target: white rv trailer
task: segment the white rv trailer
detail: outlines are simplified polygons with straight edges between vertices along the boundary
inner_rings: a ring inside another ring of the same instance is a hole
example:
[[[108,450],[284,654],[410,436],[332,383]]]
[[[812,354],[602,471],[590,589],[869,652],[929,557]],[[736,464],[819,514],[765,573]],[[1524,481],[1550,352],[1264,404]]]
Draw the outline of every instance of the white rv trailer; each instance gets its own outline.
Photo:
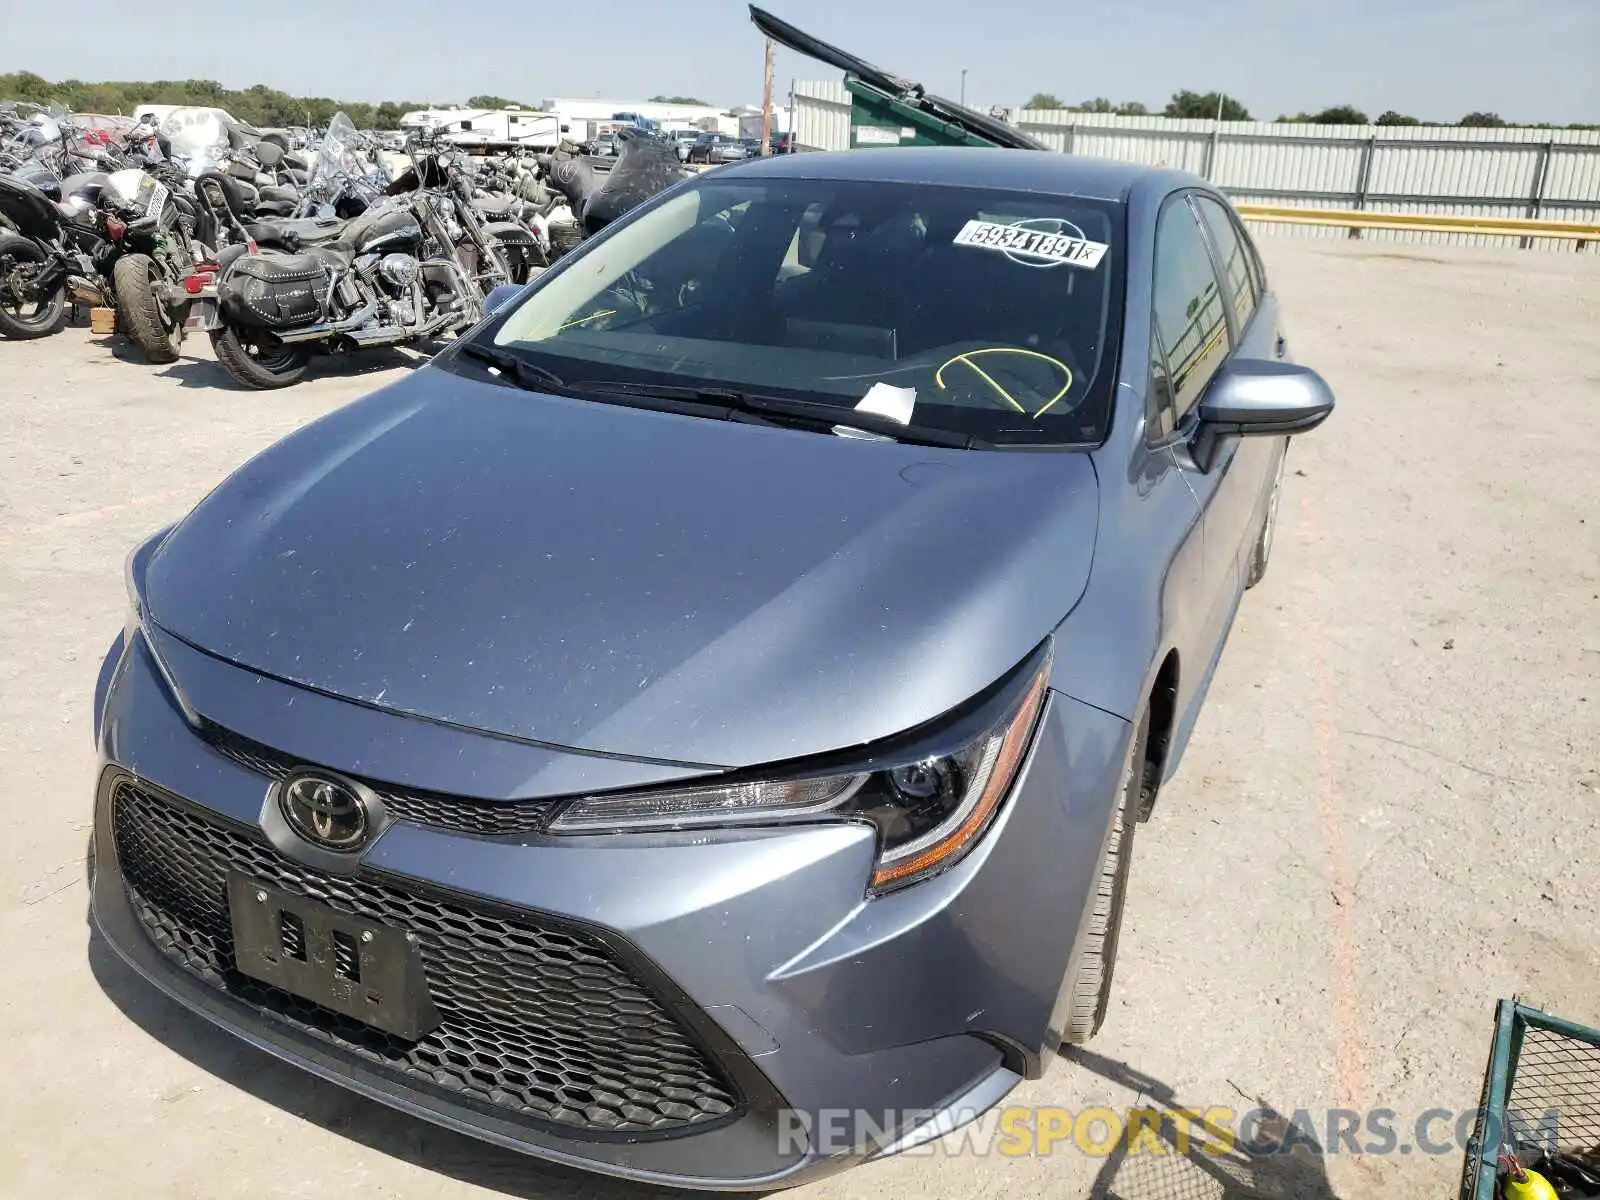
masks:
[[[417,110],[404,114],[399,122],[403,129],[434,134],[459,145],[494,147],[523,147],[537,149],[554,149],[564,137],[572,137],[573,133],[556,113],[514,107],[502,109],[475,109],[461,108]]]

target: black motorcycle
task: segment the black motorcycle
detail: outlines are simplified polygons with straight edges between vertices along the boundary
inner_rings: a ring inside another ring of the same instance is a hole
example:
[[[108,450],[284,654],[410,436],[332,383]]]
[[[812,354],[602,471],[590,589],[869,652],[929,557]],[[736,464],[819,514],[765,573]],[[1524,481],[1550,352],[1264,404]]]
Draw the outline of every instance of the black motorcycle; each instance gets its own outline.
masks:
[[[110,171],[76,173],[58,182],[59,201],[22,177],[0,175],[0,211],[10,231],[0,233],[0,336],[16,339],[36,338],[55,331],[68,300],[116,308],[120,329],[156,364],[178,359],[188,299],[182,284],[195,263],[198,249],[193,237],[196,217],[192,202],[138,167]]]
[[[528,206],[523,200],[504,192],[491,196],[480,194],[483,182],[502,182],[498,177],[474,179],[467,167],[464,153],[443,143],[414,140],[408,144],[413,164],[394,179],[385,190],[387,196],[401,196],[424,187],[437,190],[453,199],[453,212],[465,236],[462,249],[483,295],[506,282],[522,284],[550,263],[544,246],[533,230],[517,219]]]
[[[16,175],[0,175],[0,336],[12,339],[32,339],[54,332],[61,322],[71,283],[75,294],[90,298],[101,295],[102,264],[109,265],[110,253],[100,227],[100,215],[89,196],[68,191],[63,203],[53,200],[36,184]],[[56,184],[93,192],[96,180],[81,176]]]
[[[469,195],[448,159],[416,158],[411,172],[379,188],[370,167],[356,151],[358,134],[340,113],[323,139],[301,206],[315,205],[316,217],[248,222],[229,214],[246,240],[220,252],[215,304],[205,304],[202,325],[209,330],[217,358],[238,382],[256,390],[292,385],[304,375],[313,353],[418,343],[465,329],[481,318],[487,293],[511,281],[503,246],[473,211]]]
[[[631,209],[690,176],[672,148],[655,139],[623,131],[618,155],[613,161],[558,151],[540,159],[541,172],[548,187],[567,201],[571,221],[550,223],[552,258],[566,252]]]
[[[175,190],[151,172],[130,168],[110,174],[99,192],[100,230],[111,246],[109,279],[120,328],[152,363],[169,363],[178,360],[190,298],[183,283],[210,248],[196,238],[198,214],[191,196]]]

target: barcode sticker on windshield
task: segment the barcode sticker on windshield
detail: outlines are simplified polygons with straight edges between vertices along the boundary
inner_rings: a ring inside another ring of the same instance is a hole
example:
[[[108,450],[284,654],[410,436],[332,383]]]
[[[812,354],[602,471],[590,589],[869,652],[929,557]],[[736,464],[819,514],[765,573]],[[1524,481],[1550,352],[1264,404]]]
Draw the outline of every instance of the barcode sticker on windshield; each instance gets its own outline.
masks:
[[[1051,229],[1029,228],[1027,224],[1003,224],[974,219],[969,220],[953,240],[953,244],[978,247],[1002,252],[1017,262],[1034,266],[1070,265],[1089,270],[1095,269],[1109,248],[1107,244],[1090,241],[1061,227],[1069,223],[1053,220],[1030,222],[1053,225]]]

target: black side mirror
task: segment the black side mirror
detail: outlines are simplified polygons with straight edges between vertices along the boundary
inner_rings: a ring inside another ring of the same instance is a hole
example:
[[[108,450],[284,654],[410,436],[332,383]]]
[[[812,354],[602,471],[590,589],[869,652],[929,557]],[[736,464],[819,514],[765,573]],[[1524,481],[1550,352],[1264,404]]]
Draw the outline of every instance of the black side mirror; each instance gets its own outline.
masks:
[[[276,143],[268,141],[262,141],[254,147],[255,156],[262,166],[270,170],[280,164],[284,157],[284,152]]]
[[[1223,366],[1198,404],[1199,429],[1195,444],[1195,458],[1203,470],[1208,468],[1218,443],[1228,436],[1285,436],[1308,432],[1322,423],[1332,411],[1336,400],[1329,385],[1314,369],[1295,364],[1268,360],[1232,359]]]

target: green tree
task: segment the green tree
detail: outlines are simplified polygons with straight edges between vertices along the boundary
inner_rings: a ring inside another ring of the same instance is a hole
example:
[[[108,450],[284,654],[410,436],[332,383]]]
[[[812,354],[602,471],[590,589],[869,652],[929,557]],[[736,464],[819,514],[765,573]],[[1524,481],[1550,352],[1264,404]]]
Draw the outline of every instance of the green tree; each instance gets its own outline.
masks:
[[[1214,91],[1203,94],[1188,90],[1175,92],[1163,112],[1166,117],[1214,119],[1218,117],[1220,108],[1220,119],[1227,121],[1247,121],[1252,119],[1246,107],[1233,97]]]
[[[1098,97],[1070,107],[1074,111],[1131,116],[1149,115],[1146,106],[1139,102],[1127,102],[1116,104],[1104,97]]]
[[[1508,123],[1497,114],[1492,112],[1472,112],[1463,117],[1458,123],[1459,127],[1505,127]]]
[[[465,107],[472,108],[492,109],[517,108],[528,108],[533,107],[516,101],[493,95],[478,95],[467,99]]]
[[[1380,126],[1416,126],[1422,123],[1419,119],[1393,110],[1387,110],[1378,117],[1375,123]]]
[[[1068,109],[1068,105],[1053,94],[1045,93],[1036,93],[1023,105],[1023,109],[1044,110],[1061,110]]]
[[[1311,116],[1310,121],[1317,124],[1364,125],[1370,123],[1367,114],[1351,105],[1346,104],[1325,109]]]
[[[650,97],[648,102],[653,103],[691,106],[710,107],[708,102],[692,96],[681,96],[655,95]]]

